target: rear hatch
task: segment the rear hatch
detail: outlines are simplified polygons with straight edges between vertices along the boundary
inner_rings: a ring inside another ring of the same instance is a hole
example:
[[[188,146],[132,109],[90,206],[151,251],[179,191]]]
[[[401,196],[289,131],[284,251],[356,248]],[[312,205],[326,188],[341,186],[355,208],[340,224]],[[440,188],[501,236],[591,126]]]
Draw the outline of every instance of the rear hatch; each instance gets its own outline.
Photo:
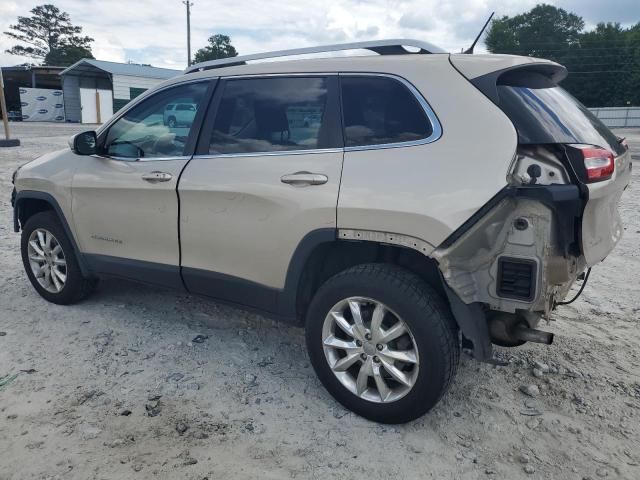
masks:
[[[604,259],[620,239],[623,230],[618,209],[619,200],[631,177],[631,160],[627,147],[598,119],[585,107],[558,84],[568,73],[560,64],[530,57],[494,56],[451,55],[451,63],[491,100],[505,112],[516,128],[520,145],[561,145],[565,152],[569,168],[573,169],[573,181],[581,187],[585,200],[581,229],[581,248],[588,266],[592,266]]]

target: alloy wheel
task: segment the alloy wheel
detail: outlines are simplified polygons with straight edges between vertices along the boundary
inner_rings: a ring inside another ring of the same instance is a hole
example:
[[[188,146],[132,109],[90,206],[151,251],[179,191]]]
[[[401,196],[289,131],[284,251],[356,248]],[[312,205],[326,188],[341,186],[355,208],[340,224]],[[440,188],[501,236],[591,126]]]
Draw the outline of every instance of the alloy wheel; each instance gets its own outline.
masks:
[[[28,257],[31,270],[39,285],[47,291],[51,293],[58,293],[62,291],[66,282],[67,276],[67,265],[65,256],[61,245],[54,235],[46,229],[38,228],[31,233],[28,243]]]
[[[411,391],[417,378],[419,367],[418,349],[414,338],[407,324],[395,313],[384,304],[373,299],[361,297],[350,297],[340,301],[331,309],[324,321],[322,333],[323,350],[327,361],[333,373],[343,386],[362,399],[378,403],[390,403],[398,400]]]

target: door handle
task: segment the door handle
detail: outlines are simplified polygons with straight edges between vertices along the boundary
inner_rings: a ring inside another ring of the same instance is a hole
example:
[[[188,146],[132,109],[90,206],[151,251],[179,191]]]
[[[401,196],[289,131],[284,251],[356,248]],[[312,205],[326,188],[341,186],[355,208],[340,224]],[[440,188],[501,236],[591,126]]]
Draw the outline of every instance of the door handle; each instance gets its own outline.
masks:
[[[314,173],[303,171],[285,175],[281,177],[281,182],[287,184],[294,186],[321,185],[327,183],[328,179],[327,175]]]
[[[153,183],[165,182],[169,181],[173,178],[172,174],[165,172],[155,171],[151,171],[153,172],[143,174],[142,179],[148,182]]]

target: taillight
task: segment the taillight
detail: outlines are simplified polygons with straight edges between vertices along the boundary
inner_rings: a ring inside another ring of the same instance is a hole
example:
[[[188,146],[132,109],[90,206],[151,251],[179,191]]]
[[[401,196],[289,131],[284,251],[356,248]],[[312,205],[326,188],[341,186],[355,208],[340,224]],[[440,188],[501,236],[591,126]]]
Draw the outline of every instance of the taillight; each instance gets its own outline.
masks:
[[[582,153],[587,174],[587,182],[590,183],[597,182],[609,179],[614,174],[615,162],[614,155],[608,150],[598,147],[586,146],[582,146],[578,148]]]

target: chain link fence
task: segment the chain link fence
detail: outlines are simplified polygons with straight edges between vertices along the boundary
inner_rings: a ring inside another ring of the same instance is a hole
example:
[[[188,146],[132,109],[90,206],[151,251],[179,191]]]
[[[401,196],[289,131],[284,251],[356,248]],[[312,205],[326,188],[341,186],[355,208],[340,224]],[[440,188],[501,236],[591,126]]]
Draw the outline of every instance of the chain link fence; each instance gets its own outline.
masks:
[[[603,107],[601,108],[590,108],[589,110],[597,116],[603,123],[609,127],[615,127],[619,128],[624,127],[640,127],[640,107]]]

